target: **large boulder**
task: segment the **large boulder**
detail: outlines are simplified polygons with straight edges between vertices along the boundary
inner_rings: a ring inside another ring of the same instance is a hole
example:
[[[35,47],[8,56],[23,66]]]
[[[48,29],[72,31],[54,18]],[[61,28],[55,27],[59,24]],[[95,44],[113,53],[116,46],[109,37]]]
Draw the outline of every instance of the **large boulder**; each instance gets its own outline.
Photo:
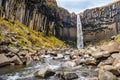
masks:
[[[112,42],[107,45],[105,45],[101,46],[101,50],[106,51],[108,51],[110,53],[119,52],[120,51],[119,46],[120,45],[115,42]]]
[[[10,64],[10,63],[9,59],[4,55],[6,54],[0,54],[0,67],[3,66]]]
[[[104,70],[100,69],[102,70],[99,70],[99,77],[98,75],[99,79],[100,80],[117,80],[116,76],[111,73],[111,72]]]
[[[114,58],[110,57],[109,58],[101,62],[96,66],[99,67],[99,68],[106,65],[112,65],[114,61]]]
[[[49,78],[50,76],[54,76],[55,72],[47,68],[43,68],[45,69],[42,69],[34,73],[36,74],[33,74],[37,77],[42,78]]]
[[[109,57],[110,55],[111,54],[107,51],[97,51],[90,54],[97,59],[98,58]]]

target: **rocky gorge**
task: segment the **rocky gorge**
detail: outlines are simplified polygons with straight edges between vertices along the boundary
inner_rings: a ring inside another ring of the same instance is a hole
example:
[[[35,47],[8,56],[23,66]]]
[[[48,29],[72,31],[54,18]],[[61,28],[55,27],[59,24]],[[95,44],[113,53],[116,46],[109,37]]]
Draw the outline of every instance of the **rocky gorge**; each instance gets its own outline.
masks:
[[[113,36],[116,36],[108,42],[102,43],[102,45],[98,45],[86,46],[85,48],[81,49],[72,48],[60,40],[67,40],[76,41],[76,14],[74,13],[70,14],[67,10],[58,6],[56,0],[0,0],[0,17],[1,15],[0,22],[0,80],[120,80],[120,35],[116,35],[119,33],[119,8],[120,2],[118,1],[109,5],[92,9],[89,9],[80,14],[83,27],[84,39],[85,42],[94,42],[105,39],[109,39]]]

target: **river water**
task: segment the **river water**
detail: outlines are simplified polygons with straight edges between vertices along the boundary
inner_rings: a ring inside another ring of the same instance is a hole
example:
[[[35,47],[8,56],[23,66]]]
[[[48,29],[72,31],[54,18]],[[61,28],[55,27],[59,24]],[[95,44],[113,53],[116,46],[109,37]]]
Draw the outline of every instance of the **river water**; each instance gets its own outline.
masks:
[[[44,60],[42,61],[34,61],[30,64],[26,66],[9,66],[2,68],[0,68],[0,80],[63,80],[59,78],[57,78],[53,76],[48,79],[40,79],[34,76],[34,73],[39,70],[41,69],[48,68],[53,70],[57,72],[73,72],[78,73],[76,74],[80,77],[79,78],[74,80],[90,80],[90,78],[96,75],[96,71],[95,73],[94,70],[88,68],[82,65],[77,66],[73,67],[70,67],[64,63],[69,60],[69,57],[68,56],[64,56],[64,58],[62,59],[54,60],[52,56],[48,55],[42,55],[43,58],[44,56]],[[61,53],[60,55],[59,53],[58,58],[63,57]]]

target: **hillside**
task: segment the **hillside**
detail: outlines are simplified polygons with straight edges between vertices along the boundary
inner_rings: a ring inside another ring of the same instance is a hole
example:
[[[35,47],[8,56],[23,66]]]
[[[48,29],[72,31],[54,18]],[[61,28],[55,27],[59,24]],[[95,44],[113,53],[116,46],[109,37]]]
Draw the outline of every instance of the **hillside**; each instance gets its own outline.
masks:
[[[1,46],[4,45],[8,47],[8,48],[13,47],[25,47],[30,49],[34,49],[36,47],[49,47],[53,48],[58,47],[65,47],[64,43],[58,39],[52,36],[43,36],[42,33],[35,31],[30,29],[24,25],[16,21],[4,20],[6,19],[0,18],[0,44]]]

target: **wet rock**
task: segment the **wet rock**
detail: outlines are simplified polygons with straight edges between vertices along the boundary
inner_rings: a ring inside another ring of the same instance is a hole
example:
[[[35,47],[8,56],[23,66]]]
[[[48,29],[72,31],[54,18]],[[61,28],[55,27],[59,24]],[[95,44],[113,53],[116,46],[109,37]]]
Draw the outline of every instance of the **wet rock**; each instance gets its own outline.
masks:
[[[79,58],[79,54],[77,53],[71,53],[70,56],[71,59],[75,59]]]
[[[57,52],[53,51],[53,52],[48,53],[53,56],[57,56]]]
[[[67,80],[71,80],[79,78],[77,77],[79,76],[75,73],[67,73],[64,75],[64,79]]]
[[[32,59],[35,61],[39,61],[40,59],[40,57],[36,55],[31,57],[33,58]]]
[[[81,75],[85,77],[89,76],[89,73],[87,72],[82,72]]]
[[[112,65],[114,61],[115,60],[111,57],[109,57],[109,58],[105,60],[100,62],[97,66],[98,67],[100,67],[106,65]]]
[[[89,56],[85,55],[80,59],[80,63],[87,64],[96,64],[96,59],[94,57],[87,55]]]
[[[89,80],[99,80],[98,77],[94,77]]]
[[[75,67],[76,65],[77,64],[73,61],[68,61],[64,63],[66,64],[70,67]]]
[[[111,73],[111,72],[103,70],[99,70],[99,74],[98,78],[99,76],[99,80],[116,80],[117,79],[116,76]]]
[[[63,59],[64,58],[63,54],[59,54],[59,52],[56,57],[53,57],[54,60]]]
[[[64,80],[64,78],[63,74],[59,73],[57,73],[53,76],[59,80]]]
[[[10,64],[10,63],[9,59],[4,55],[6,54],[0,54],[0,67],[3,66]]]
[[[54,76],[55,72],[47,68],[43,68],[45,69],[42,69],[34,73],[36,74],[33,74],[37,77],[42,78],[49,78],[50,76]]]

